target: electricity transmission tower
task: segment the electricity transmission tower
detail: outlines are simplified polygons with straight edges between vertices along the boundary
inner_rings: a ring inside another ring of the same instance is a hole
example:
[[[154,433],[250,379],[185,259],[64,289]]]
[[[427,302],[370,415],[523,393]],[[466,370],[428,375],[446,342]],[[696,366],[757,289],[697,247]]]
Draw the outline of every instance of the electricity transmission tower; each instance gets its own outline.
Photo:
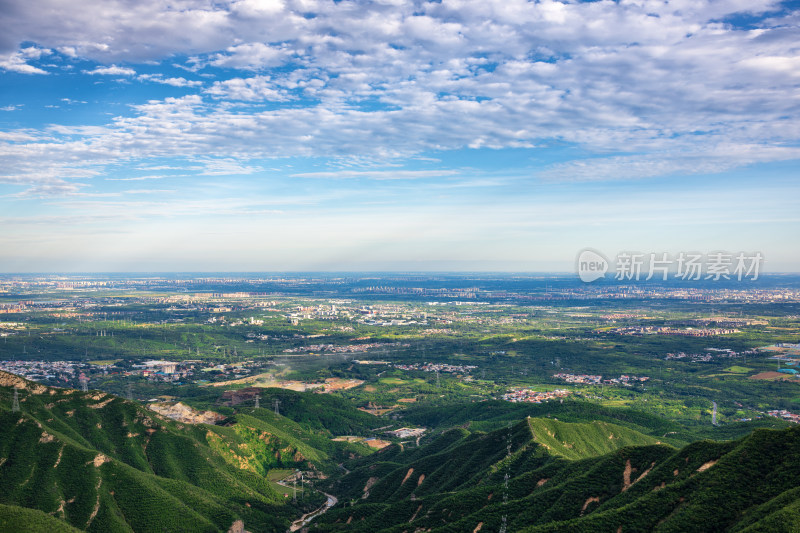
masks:
[[[256,409],[260,408],[260,398],[261,397],[257,396],[255,398],[255,407]]]
[[[281,402],[279,399],[275,399],[273,402],[275,414],[279,416],[280,415],[279,410],[279,406]]]
[[[89,380],[87,376],[83,373],[81,373],[79,377],[79,381],[81,385],[81,390],[84,392],[88,392],[88,384]]]
[[[18,391],[15,386],[12,407],[12,412],[20,412],[20,408]]]
[[[132,387],[130,383],[127,384],[126,395],[126,399],[128,400],[132,400]]]

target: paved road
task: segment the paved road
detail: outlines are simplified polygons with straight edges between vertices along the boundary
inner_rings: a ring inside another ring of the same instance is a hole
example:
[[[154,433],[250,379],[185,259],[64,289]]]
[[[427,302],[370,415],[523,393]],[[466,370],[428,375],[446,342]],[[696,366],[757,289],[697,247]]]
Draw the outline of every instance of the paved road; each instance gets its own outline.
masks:
[[[338,503],[338,499],[334,496],[326,493],[322,493],[327,496],[327,500],[325,504],[316,510],[304,515],[299,519],[293,522],[289,530],[290,532],[294,532],[298,530],[315,518],[325,513],[329,509]]]

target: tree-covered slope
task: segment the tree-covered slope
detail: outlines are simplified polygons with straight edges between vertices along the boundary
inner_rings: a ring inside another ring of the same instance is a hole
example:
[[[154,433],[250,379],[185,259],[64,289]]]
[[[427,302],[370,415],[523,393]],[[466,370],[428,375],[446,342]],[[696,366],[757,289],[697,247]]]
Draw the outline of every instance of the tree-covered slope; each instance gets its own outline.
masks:
[[[80,531],[61,520],[53,517],[41,511],[17,506],[0,504],[0,531],[16,531],[30,533],[76,533]]]
[[[473,513],[503,500],[497,485],[504,482],[505,472],[517,473],[511,484],[514,491],[524,491],[523,486],[535,487],[541,479],[561,474],[567,479],[575,476],[594,458],[626,446],[655,444],[655,439],[624,427],[604,422],[573,424],[547,419],[527,419],[492,432],[470,432],[462,428],[446,431],[423,447],[404,450],[395,445],[351,464],[352,471],[329,485],[329,489],[351,505],[329,512],[319,527],[325,529],[354,528],[359,531],[385,529],[389,524],[406,523],[413,515],[415,527],[432,527],[447,523],[458,523]],[[672,449],[666,446],[652,446],[654,455]],[[573,465],[579,465],[578,470],[570,470]]]
[[[682,446],[694,441],[706,439],[717,440],[728,440],[740,438],[761,427],[778,428],[788,427],[788,423],[772,418],[758,419],[746,422],[737,422],[714,426],[710,421],[688,425],[670,420],[654,414],[627,407],[609,407],[583,400],[567,399],[562,402],[526,403],[514,403],[497,400],[467,402],[459,401],[448,403],[425,402],[409,406],[400,414],[406,422],[428,427],[445,428],[459,426],[467,426],[471,429],[490,431],[526,417],[541,418],[554,418],[566,422],[598,421],[620,425],[657,438],[662,441],[677,446]]]
[[[309,431],[320,431],[334,436],[347,435],[354,435],[365,436],[370,435],[372,429],[386,425],[385,419],[360,411],[348,400],[328,394],[302,393],[286,389],[272,388],[265,388],[262,394],[262,405],[271,406],[274,400],[278,400],[280,415],[297,423]]]
[[[791,519],[797,515],[800,498],[797,481],[800,477],[800,426],[784,430],[759,430],[741,440],[730,443],[698,442],[686,447],[656,466],[647,478],[626,492],[600,502],[595,512],[587,516],[525,529],[531,532],[616,530],[621,527],[623,531],[797,531],[797,525]]]
[[[497,531],[505,520],[509,531],[551,532],[594,531],[644,532],[649,531],[795,531],[800,503],[800,426],[782,430],[758,430],[741,440],[728,442],[699,441],[678,449],[658,443],[657,439],[608,422],[569,423],[547,419],[531,419],[490,433],[450,430],[422,448],[402,451],[396,446],[354,463],[351,472],[329,486],[343,494],[344,505],[329,512],[311,529],[319,531],[431,531],[436,532]],[[441,468],[454,473],[449,476],[439,472]]]
[[[283,531],[303,509],[285,501],[283,494],[278,494],[263,476],[269,468],[324,465],[328,454],[340,453],[332,445],[324,452],[291,435],[292,421],[267,425],[252,416],[228,427],[186,424],[166,419],[133,402],[99,392],[83,393],[69,389],[47,388],[3,372],[0,376],[2,396],[10,398],[16,386],[19,390],[21,412],[11,412],[10,403],[4,400],[0,409],[0,502],[18,513],[17,507],[36,510],[79,529],[102,532],[125,531],[226,531],[235,520],[243,520],[246,528],[255,531]],[[236,450],[247,459],[242,461],[225,450]],[[305,500],[311,508],[320,497]]]
[[[551,454],[575,460],[606,454],[625,446],[647,445],[660,443],[659,440],[629,428],[606,422],[595,421],[586,423],[569,423],[551,419],[531,418],[527,420],[534,441],[545,448]]]

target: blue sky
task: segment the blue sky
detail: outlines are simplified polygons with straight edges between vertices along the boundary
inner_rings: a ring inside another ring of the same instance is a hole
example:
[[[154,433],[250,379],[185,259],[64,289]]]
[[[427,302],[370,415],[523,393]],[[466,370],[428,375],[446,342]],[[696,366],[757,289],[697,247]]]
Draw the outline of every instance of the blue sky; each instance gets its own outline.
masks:
[[[58,0],[4,1],[0,45],[0,271],[528,270],[571,270],[577,252],[588,246],[612,255],[624,250],[677,253],[684,251],[762,252],[766,271],[800,271],[800,91],[800,7],[797,2],[717,0],[587,2],[447,1],[442,2],[277,0],[200,1],[84,0],[79,5]]]

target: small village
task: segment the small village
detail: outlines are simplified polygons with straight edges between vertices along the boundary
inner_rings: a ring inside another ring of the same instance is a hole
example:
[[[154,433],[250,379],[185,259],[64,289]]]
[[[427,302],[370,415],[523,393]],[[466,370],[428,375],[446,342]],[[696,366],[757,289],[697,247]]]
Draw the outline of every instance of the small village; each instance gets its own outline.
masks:
[[[771,410],[767,411],[767,414],[774,417],[783,419],[793,423],[800,423],[800,414],[794,413],[784,409],[779,410]]]
[[[573,393],[565,389],[556,389],[552,391],[536,391],[525,388],[520,389],[513,389],[502,396],[502,399],[514,403],[541,403],[556,399],[563,399]]]
[[[440,372],[449,373],[457,373],[466,374],[479,367],[472,365],[455,365],[440,363],[426,363],[428,362],[420,364],[397,364],[391,365],[395,368],[408,371]]]
[[[576,374],[556,373],[553,378],[565,381],[568,383],[595,385],[601,384],[620,385],[628,387],[632,387],[636,383],[642,383],[651,379],[647,376],[636,376],[622,375],[616,378],[603,379],[603,375]]]
[[[635,326],[631,327],[624,327],[608,330],[608,332],[623,335],[649,335],[651,334],[696,337],[703,337],[725,335],[739,333],[741,330],[730,328],[691,328],[681,329],[663,326]]]

